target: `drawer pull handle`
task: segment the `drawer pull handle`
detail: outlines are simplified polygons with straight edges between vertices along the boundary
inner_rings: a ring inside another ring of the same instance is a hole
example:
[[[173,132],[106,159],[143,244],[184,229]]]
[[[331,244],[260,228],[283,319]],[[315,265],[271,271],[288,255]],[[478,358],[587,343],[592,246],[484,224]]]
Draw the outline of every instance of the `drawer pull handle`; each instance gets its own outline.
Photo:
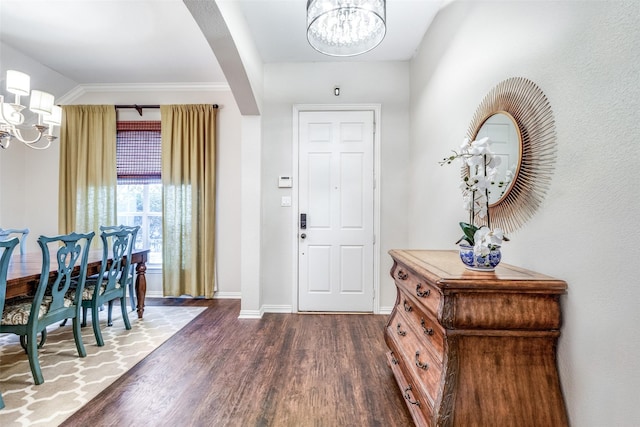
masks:
[[[402,336],[406,336],[406,331],[403,331],[399,328],[401,328],[401,324],[399,322],[397,325],[397,331],[398,335]]]
[[[409,277],[408,273],[405,272],[401,270],[399,270],[397,275],[400,280],[405,280]]]
[[[419,290],[422,288],[422,284],[420,283],[418,283],[416,287],[416,295],[419,297],[424,298],[429,296],[430,294],[430,289],[427,289],[425,292]]]
[[[411,312],[412,310],[412,309],[411,305],[408,304],[406,299],[403,301],[404,309],[407,312]]]
[[[410,403],[414,405],[419,406],[420,404],[418,400],[414,400],[412,401],[410,396],[408,392],[412,390],[411,384],[404,389],[404,396],[406,400]]]
[[[419,359],[420,353],[419,351],[416,351],[415,356],[415,363],[418,368],[425,370],[427,370],[429,367],[428,363],[421,363]]]
[[[423,331],[426,335],[432,335],[434,334],[434,330],[431,328],[427,328],[425,325],[425,321],[422,317],[421,322],[421,324]]]

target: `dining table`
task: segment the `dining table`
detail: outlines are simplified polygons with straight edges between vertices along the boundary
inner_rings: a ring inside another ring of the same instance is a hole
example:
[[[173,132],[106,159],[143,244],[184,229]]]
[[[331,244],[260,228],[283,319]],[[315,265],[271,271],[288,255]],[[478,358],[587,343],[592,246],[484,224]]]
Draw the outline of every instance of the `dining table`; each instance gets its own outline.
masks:
[[[42,252],[14,253],[8,266],[6,295],[7,299],[25,296],[34,295],[41,276],[43,257]],[[138,318],[143,318],[146,289],[146,279],[145,275],[149,249],[133,249],[131,256],[131,264],[135,266],[136,275],[135,279],[136,307]],[[99,273],[103,260],[103,250],[97,249],[88,252],[87,276]],[[53,277],[57,271],[57,258],[51,255],[50,276]],[[107,262],[113,261],[110,258]]]

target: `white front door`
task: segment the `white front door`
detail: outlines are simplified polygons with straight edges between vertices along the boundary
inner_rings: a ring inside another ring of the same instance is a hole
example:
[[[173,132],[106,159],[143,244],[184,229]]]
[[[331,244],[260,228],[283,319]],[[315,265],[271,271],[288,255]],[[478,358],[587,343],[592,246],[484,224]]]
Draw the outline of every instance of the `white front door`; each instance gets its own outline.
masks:
[[[299,115],[299,126],[298,265],[298,307],[300,311],[346,311],[373,312],[374,174],[374,111],[301,111]]]

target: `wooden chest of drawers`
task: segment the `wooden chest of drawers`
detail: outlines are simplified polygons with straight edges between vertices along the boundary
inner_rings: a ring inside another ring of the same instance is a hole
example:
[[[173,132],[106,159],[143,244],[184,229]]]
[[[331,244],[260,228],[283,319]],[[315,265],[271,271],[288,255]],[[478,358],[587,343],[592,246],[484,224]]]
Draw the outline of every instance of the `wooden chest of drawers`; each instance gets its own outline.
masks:
[[[566,292],[566,282],[512,266],[500,264],[494,273],[475,272],[465,269],[456,251],[391,250],[390,254],[394,261],[391,273],[397,288],[397,300],[385,331],[389,363],[415,422],[419,426],[565,426],[568,422],[556,366],[556,346],[561,324],[560,295]]]

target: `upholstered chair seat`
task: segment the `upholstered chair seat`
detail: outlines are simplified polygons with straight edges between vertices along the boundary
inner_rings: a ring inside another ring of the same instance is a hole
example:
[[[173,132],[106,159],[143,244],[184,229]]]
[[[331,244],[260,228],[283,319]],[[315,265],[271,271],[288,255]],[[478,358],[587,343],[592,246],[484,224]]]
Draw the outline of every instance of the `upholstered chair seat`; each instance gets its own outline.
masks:
[[[18,300],[10,301],[6,302],[0,323],[0,325],[25,325],[28,323],[33,301],[32,299],[20,299]],[[38,319],[42,319],[48,312],[53,299],[51,296],[44,296],[44,297],[39,310]],[[73,299],[65,297],[64,302],[64,307],[69,307],[73,305]]]
[[[82,293],[82,300],[89,300],[93,299],[93,297],[96,287],[96,282],[90,278],[87,278],[86,283],[84,289]],[[104,293],[108,283],[108,280],[104,279],[100,286],[100,292]],[[67,294],[67,299],[68,297],[72,303],[75,297],[73,289],[71,289]],[[120,283],[116,283],[115,289],[120,289]]]

